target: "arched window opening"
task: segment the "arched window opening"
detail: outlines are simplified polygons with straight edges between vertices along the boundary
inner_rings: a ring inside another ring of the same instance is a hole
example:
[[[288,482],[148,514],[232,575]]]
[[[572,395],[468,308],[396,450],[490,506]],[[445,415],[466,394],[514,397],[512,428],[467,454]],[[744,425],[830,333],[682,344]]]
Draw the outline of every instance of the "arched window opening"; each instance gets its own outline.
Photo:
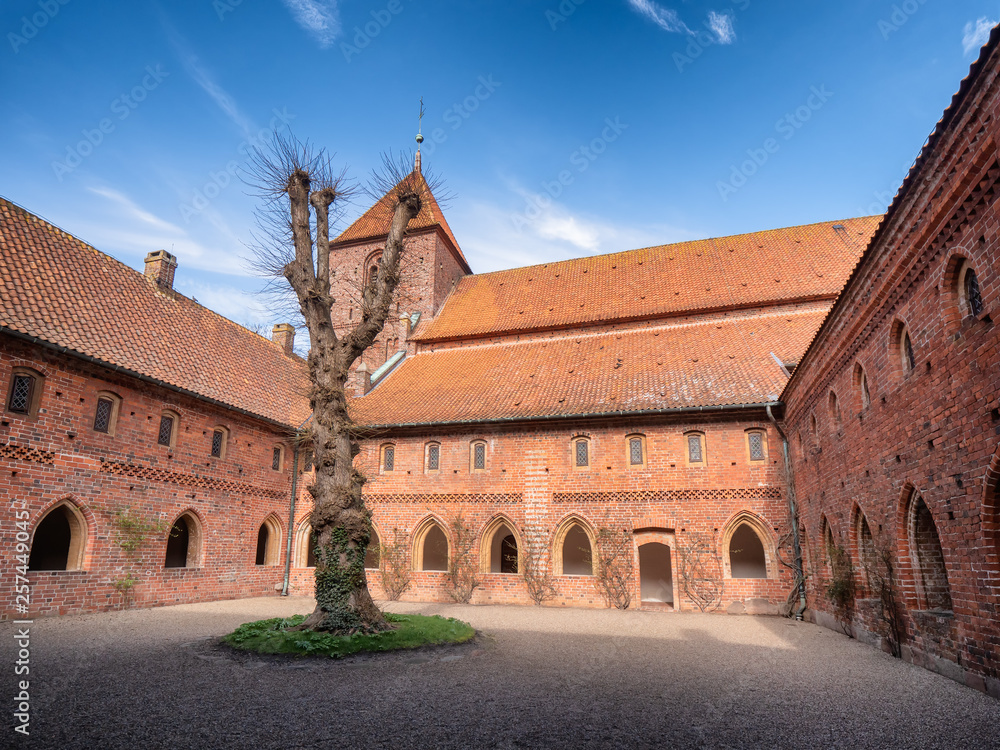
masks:
[[[219,425],[213,430],[210,448],[210,455],[215,458],[224,458],[225,456],[228,440],[228,429]]]
[[[427,473],[435,473],[440,471],[440,444],[435,442],[427,443],[425,455],[425,464]]]
[[[8,412],[24,416],[33,417],[37,415],[40,405],[42,388],[45,378],[37,371],[23,367],[17,367],[13,369],[6,402],[6,408]]]
[[[436,523],[432,523],[423,534],[420,540],[421,549],[418,558],[421,562],[420,571],[447,571],[449,560],[449,547],[447,537],[442,528]]]
[[[767,446],[766,433],[762,430],[751,430],[747,432],[747,458],[752,463],[765,461],[767,457],[766,446]]]
[[[115,433],[121,398],[114,394],[107,392],[99,392],[94,414],[93,431],[106,434],[113,436]]]
[[[567,575],[578,575],[589,576],[593,575],[593,554],[590,539],[585,530],[578,524],[573,524],[565,534],[562,546],[562,574]]]
[[[590,441],[585,437],[577,437],[572,442],[574,467],[579,469],[588,468],[590,465]]]
[[[161,413],[157,436],[157,444],[173,449],[176,445],[176,440],[178,432],[179,421],[179,417],[175,412],[169,411],[165,411]]]
[[[275,565],[279,562],[280,552],[280,528],[274,518],[267,518],[261,525],[258,531],[255,555],[255,564],[261,566]]]
[[[980,286],[974,268],[965,260],[959,272],[958,294],[960,302],[960,313],[963,318],[970,317],[976,318],[982,313],[984,308]]]
[[[667,545],[660,543],[649,543],[639,546],[640,588],[642,602],[673,603],[672,569],[671,550]]]
[[[841,413],[839,403],[839,401],[835,392],[831,390],[828,398],[830,415],[835,425],[839,425],[841,422]]]
[[[692,432],[685,435],[687,462],[689,466],[695,466],[700,467],[706,465],[706,454],[705,437],[703,433],[697,432]]]
[[[65,502],[50,510],[36,527],[31,546],[28,565],[29,570],[52,571],[77,570],[82,569],[84,547],[86,532],[82,519]]]
[[[866,371],[860,364],[857,364],[855,370],[855,383],[857,391],[858,404],[862,410],[869,407],[871,402],[870,394]]]
[[[395,445],[391,444],[386,444],[381,447],[380,465],[382,473],[386,474],[394,472],[395,468]]]
[[[370,569],[378,569],[380,566],[380,555],[381,551],[379,535],[374,527],[372,526],[370,538],[365,557],[364,567]]]
[[[274,471],[280,471],[283,469],[284,449],[282,445],[275,445],[272,450],[272,456],[271,469]]]
[[[486,465],[487,445],[485,441],[479,440],[471,443],[470,459],[471,469],[472,473],[485,471]]]
[[[628,463],[631,468],[642,468],[646,466],[646,445],[645,436],[637,434],[628,436],[626,442],[628,453]]]
[[[730,539],[729,550],[731,577],[735,579],[762,579],[767,578],[767,568],[764,547],[758,535],[749,524],[744,523],[739,526]]]
[[[952,602],[943,552],[935,522],[921,495],[914,491],[911,501],[910,521],[909,525],[911,554],[922,594],[921,607],[928,610],[952,611]]]
[[[488,555],[489,572],[493,573],[512,574],[518,574],[518,546],[516,537],[513,531],[506,523],[501,523],[490,536]]]
[[[165,564],[165,568],[179,568],[194,567],[195,551],[192,537],[196,531],[193,520],[189,514],[184,514],[175,521],[168,533]]]
[[[864,514],[860,512],[858,521],[857,534],[858,556],[867,586],[871,587],[873,578],[877,570],[877,555],[873,536],[870,527]]]
[[[310,523],[307,517],[299,526],[296,535],[295,564],[299,567],[314,568],[316,565],[316,548],[317,540]]]

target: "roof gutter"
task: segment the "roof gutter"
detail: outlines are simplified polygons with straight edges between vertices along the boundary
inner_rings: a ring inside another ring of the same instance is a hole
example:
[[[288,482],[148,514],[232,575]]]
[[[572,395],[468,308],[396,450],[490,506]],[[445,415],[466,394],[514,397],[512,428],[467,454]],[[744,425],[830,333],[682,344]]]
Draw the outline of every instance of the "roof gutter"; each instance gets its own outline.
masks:
[[[455,425],[562,421],[599,418],[620,417],[667,416],[748,411],[765,411],[770,408],[783,407],[783,403],[779,401],[757,403],[684,407],[630,411],[593,412],[578,414],[505,417],[413,423],[403,423],[368,425],[358,424],[359,430],[376,430],[436,427]]]
[[[14,338],[32,343],[41,347],[60,354],[68,355],[81,360],[168,390],[238,413],[280,428],[285,431],[292,432],[296,431],[293,426],[203,395],[158,379],[77,351],[64,346],[60,346],[34,336],[13,330],[5,326],[0,325],[0,333],[7,334]]]

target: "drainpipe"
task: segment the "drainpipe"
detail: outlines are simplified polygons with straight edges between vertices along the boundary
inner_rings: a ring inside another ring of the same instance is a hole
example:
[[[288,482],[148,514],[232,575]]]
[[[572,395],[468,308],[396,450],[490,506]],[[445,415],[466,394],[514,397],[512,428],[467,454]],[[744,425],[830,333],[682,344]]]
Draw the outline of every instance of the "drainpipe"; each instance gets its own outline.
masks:
[[[284,575],[281,596],[288,596],[289,592],[290,573],[293,538],[295,531],[295,507],[297,487],[298,465],[298,435],[296,435],[296,439],[294,443],[292,462],[292,479],[289,518],[289,533],[287,534],[286,551],[286,559],[284,569]]]
[[[807,607],[806,591],[798,519],[793,467],[790,458],[789,443],[786,435],[773,415],[771,404],[766,406],[767,415],[782,439],[783,457],[785,465],[787,493],[789,510],[792,528],[795,571],[799,577],[799,592],[800,606],[794,617],[798,622],[803,620],[803,614]]]

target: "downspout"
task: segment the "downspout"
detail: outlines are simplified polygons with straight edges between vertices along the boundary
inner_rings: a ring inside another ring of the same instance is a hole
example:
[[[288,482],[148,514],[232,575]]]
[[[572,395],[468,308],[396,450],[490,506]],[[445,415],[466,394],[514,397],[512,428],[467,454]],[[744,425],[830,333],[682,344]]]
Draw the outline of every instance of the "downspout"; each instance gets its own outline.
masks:
[[[799,579],[799,592],[800,606],[794,617],[798,622],[803,620],[803,614],[807,607],[806,592],[802,554],[801,549],[793,468],[790,458],[789,446],[787,437],[775,418],[772,411],[772,407],[769,403],[766,408],[767,415],[782,439],[783,455],[785,467],[788,503],[792,529],[795,571]]]
[[[284,575],[281,596],[288,596],[289,590],[291,560],[295,522],[295,508],[297,487],[298,465],[298,436],[297,434],[293,450],[292,465],[292,478],[290,504],[289,519],[289,533],[287,534],[286,551],[286,559],[284,569]]]

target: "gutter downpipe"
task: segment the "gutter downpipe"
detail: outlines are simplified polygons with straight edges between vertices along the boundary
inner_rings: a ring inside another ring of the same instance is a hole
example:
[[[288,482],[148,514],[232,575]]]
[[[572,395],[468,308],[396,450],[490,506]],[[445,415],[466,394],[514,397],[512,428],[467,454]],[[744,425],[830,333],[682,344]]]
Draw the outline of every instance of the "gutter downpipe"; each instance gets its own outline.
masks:
[[[793,544],[795,559],[795,571],[799,578],[799,593],[800,605],[795,614],[795,619],[800,622],[804,619],[803,614],[807,607],[806,591],[798,519],[794,479],[794,472],[790,458],[789,444],[786,435],[777,421],[773,414],[770,403],[766,408],[767,415],[782,439],[783,456],[785,467],[788,502],[793,535]]]
[[[285,597],[289,595],[290,572],[294,530],[295,510],[298,470],[298,458],[299,450],[297,438],[293,447],[292,466],[292,481],[290,501],[289,520],[289,531],[287,535],[286,548],[286,558],[281,596]]]

